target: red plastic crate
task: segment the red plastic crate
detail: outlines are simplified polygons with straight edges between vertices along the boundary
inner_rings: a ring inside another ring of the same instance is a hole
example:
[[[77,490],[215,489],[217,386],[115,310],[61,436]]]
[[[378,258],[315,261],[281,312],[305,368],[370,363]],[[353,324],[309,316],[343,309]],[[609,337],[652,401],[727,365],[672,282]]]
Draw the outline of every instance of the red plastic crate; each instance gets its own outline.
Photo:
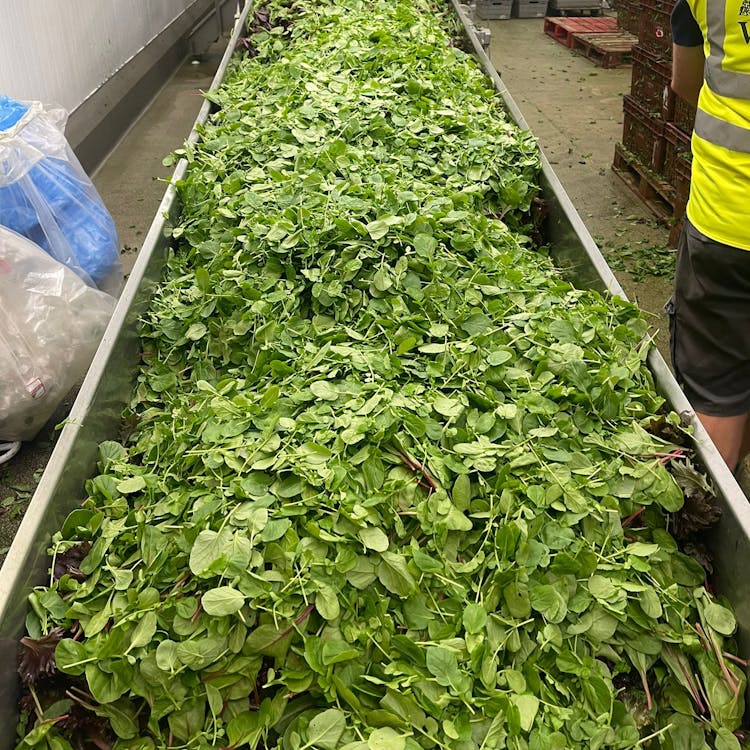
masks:
[[[683,211],[688,199],[690,189],[692,161],[690,157],[690,151],[677,154],[674,164],[674,185],[678,202]],[[676,213],[678,208],[676,205]]]
[[[620,144],[615,144],[615,151],[612,169],[634,193],[640,197],[658,219],[666,224],[671,224],[675,216],[675,192],[674,188],[648,168],[643,165],[638,157],[628,151]]]
[[[674,0],[638,0],[641,2],[646,2],[650,6],[664,11],[671,14],[673,8],[675,3]]]
[[[662,172],[663,177],[671,184],[677,188],[678,177],[677,177],[678,163],[681,157],[689,157],[690,153],[691,137],[678,128],[672,123],[665,123],[663,134],[664,146],[664,154]],[[684,166],[678,168],[683,170],[682,174],[684,175]]]
[[[669,110],[670,98],[671,65],[637,44],[632,51],[632,66],[631,95],[644,109],[653,114],[658,114],[667,119]]]
[[[666,59],[671,59],[672,49],[671,27],[670,22],[671,9],[663,7],[659,0],[642,0],[640,4],[638,35],[641,46],[660,57]]]
[[[679,129],[688,134],[692,133],[694,127],[696,112],[696,107],[690,104],[680,97],[673,93],[673,104],[671,120]]]
[[[651,114],[636,102],[632,96],[626,95],[623,101],[624,120],[623,125],[623,144],[626,150],[637,156],[643,165],[657,173],[661,171],[664,160],[664,140],[663,136],[665,124],[662,118]]]
[[[637,0],[619,0],[617,7],[617,17],[619,27],[624,30],[637,36],[639,31],[640,2]]]

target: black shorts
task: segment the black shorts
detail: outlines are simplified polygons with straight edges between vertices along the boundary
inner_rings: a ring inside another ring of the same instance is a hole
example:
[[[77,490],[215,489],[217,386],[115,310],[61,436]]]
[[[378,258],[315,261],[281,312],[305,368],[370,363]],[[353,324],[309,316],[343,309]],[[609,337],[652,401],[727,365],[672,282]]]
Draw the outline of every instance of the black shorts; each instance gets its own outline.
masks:
[[[708,416],[737,416],[750,411],[750,251],[731,247],[711,240],[701,233],[686,219],[679,244],[675,278],[675,294],[664,309],[670,314],[671,357],[676,376],[693,408]]]

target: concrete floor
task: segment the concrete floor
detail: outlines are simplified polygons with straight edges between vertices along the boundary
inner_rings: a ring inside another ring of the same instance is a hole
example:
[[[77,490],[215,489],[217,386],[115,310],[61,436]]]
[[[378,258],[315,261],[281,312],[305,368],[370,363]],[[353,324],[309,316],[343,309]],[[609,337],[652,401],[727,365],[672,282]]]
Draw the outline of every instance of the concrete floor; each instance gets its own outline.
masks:
[[[162,160],[175,149],[180,147],[190,132],[203,101],[202,92],[208,89],[221,59],[225,43],[218,43],[197,64],[187,61],[166,84],[147,109],[112,151],[93,176],[94,183],[117,226],[121,246],[124,273],[129,274],[138,251],[155,215],[173,169],[162,166]],[[0,466],[0,562],[3,560],[29,500],[53,449],[57,434],[55,426],[66,418],[75,397],[75,391],[69,395],[34,441],[24,443],[19,454],[8,463]]]
[[[491,28],[491,57],[588,228],[604,252],[610,256],[627,248],[664,246],[668,231],[657,225],[647,209],[611,171],[614,144],[622,137],[622,96],[630,90],[630,68],[604,71],[543,34],[543,19],[514,19],[505,21],[482,21],[479,25]],[[94,175],[94,182],[117,225],[123,250],[123,264],[127,274],[158,207],[172,169],[163,167],[161,160],[184,141],[202,104],[201,91],[208,88],[220,58],[223,45],[219,45],[198,65],[186,63],[160,93]],[[10,463],[0,466],[0,561],[3,557],[51,452],[57,434],[53,427],[64,419],[72,403],[73,393],[34,442],[27,443]],[[627,295],[654,315],[654,329],[661,349],[666,342],[664,318],[658,314],[670,291],[670,281],[656,278],[646,283],[633,283],[626,274],[618,274]]]

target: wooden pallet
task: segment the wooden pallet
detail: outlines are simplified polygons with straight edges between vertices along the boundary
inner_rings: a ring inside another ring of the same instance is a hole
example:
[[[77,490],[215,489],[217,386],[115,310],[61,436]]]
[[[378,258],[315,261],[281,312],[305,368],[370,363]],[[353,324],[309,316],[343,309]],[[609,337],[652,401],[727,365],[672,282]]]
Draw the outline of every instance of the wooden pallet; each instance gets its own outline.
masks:
[[[638,37],[623,31],[595,33],[579,33],[573,34],[571,49],[589,59],[599,66],[605,68],[615,68],[630,65],[632,61],[632,48],[638,41]]]
[[[672,224],[677,214],[682,215],[684,204],[680,205],[675,189],[669,184],[639,162],[637,158],[628,152],[618,142],[615,146],[615,154],[612,169],[634,193],[638,195],[661,222],[668,225]]]
[[[544,22],[544,32],[551,37],[565,46],[571,47],[573,43],[573,35],[577,33],[601,33],[618,31],[617,19],[612,17],[589,18],[573,17],[545,17]]]

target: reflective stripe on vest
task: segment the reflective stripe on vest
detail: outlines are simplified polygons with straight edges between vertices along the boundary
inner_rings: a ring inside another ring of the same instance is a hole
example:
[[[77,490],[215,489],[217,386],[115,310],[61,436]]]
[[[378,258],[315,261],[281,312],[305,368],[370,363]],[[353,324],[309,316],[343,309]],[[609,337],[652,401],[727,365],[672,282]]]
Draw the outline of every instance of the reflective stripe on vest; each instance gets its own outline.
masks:
[[[694,129],[695,134],[705,140],[733,151],[750,153],[750,130],[733,124],[712,115],[699,108],[696,113]]]
[[[710,89],[718,95],[737,99],[750,100],[750,74],[728,71],[722,67],[724,55],[724,44],[726,36],[726,0],[706,0],[706,21],[709,32],[710,53],[705,64],[705,80]]]

